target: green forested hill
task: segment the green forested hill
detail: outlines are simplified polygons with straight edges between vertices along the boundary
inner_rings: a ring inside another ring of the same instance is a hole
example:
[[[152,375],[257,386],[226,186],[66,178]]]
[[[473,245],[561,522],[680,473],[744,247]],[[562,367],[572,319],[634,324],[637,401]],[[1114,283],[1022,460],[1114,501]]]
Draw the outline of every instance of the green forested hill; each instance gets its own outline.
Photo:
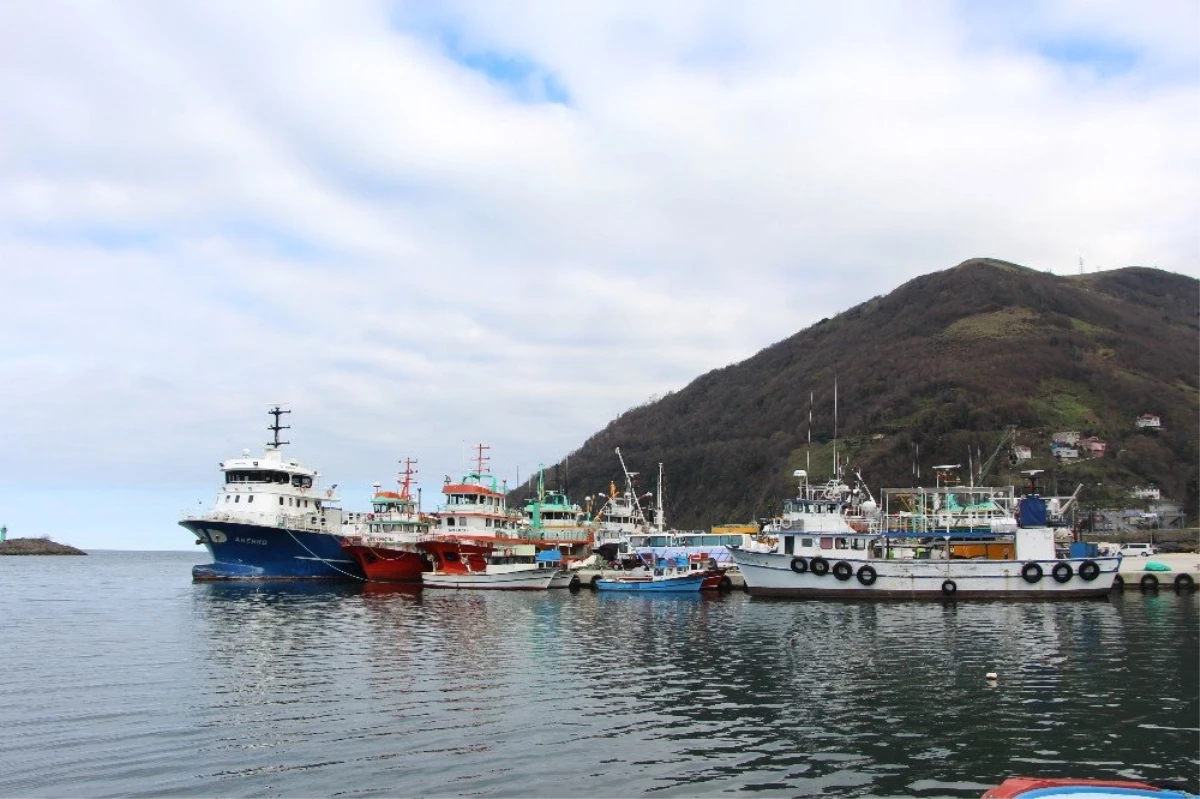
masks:
[[[698,377],[685,389],[624,413],[546,474],[552,484],[556,475],[577,501],[622,479],[614,448],[619,446],[630,469],[643,473],[642,490],[653,490],[658,463],[664,463],[666,509],[670,526],[696,528],[768,515],[794,489],[791,471],[808,463],[816,479],[831,473],[835,375],[837,388],[837,447],[873,488],[932,483],[931,465],[994,459],[988,483],[1020,483],[1008,456],[1013,437],[998,450],[1008,428],[1015,428],[1015,443],[1033,448],[1035,459],[1019,468],[1046,468],[1049,488],[1068,493],[1083,482],[1083,505],[1120,505],[1128,488],[1153,483],[1196,515],[1200,357],[1200,287],[1194,278],[1141,267],[1070,277],[1055,276],[994,259],[973,259],[950,269],[921,277],[770,346],[745,361]],[[1060,464],[1049,455],[1050,435],[1063,429],[1099,436],[1109,443],[1105,458]],[[1161,416],[1162,431],[1138,431],[1133,422],[1143,412]],[[813,447],[807,446],[811,394]]]

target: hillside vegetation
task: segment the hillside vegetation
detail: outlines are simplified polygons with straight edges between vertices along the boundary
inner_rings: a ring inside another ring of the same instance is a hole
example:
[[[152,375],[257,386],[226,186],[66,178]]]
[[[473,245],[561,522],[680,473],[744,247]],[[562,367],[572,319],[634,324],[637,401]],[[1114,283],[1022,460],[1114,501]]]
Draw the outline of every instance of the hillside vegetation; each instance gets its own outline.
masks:
[[[930,465],[994,459],[989,484],[1020,484],[1020,477],[1008,457],[1013,438],[997,449],[1009,428],[1015,428],[1015,443],[1031,447],[1036,458],[1018,468],[1045,468],[1048,488],[1069,494],[1082,482],[1081,503],[1093,507],[1120,505],[1130,487],[1154,484],[1196,516],[1200,350],[1200,287],[1195,279],[1154,269],[1135,267],[1081,276],[1055,276],[994,259],[973,259],[945,271],[923,276],[772,345],[745,361],[702,375],[682,390],[622,414],[547,473],[549,483],[563,483],[577,501],[622,479],[614,448],[619,446],[630,469],[641,472],[641,490],[653,491],[658,463],[664,463],[666,508],[670,527],[697,528],[769,515],[795,489],[791,471],[811,463],[810,475],[820,480],[832,473],[835,375],[837,388],[837,447],[873,488],[933,483]],[[1109,443],[1105,458],[1060,464],[1049,455],[1050,435],[1063,429],[1099,436]],[[1144,412],[1161,416],[1163,430],[1138,430],[1133,421]],[[807,446],[811,394],[813,447]],[[525,497],[530,487],[522,486],[512,496]]]

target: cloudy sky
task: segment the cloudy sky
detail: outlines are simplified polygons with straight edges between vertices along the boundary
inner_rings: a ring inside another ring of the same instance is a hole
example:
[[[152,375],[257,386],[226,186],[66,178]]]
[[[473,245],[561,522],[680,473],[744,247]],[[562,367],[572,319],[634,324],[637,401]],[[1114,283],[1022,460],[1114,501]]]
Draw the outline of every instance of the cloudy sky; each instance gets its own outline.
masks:
[[[212,501],[219,461],[265,442],[268,403],[289,403],[291,452],[341,485],[348,507],[365,507],[372,482],[393,480],[398,458],[417,457],[427,508],[445,476],[462,471],[464,446],[490,444],[494,471],[511,482],[560,459],[622,412],[913,278],[982,255],[1061,274],[1142,264],[1197,276],[1200,262],[1200,5],[1181,2],[591,2],[90,2],[9,0],[0,5],[0,515],[11,536],[45,535],[90,549],[191,549],[190,536],[175,524],[181,508]]]

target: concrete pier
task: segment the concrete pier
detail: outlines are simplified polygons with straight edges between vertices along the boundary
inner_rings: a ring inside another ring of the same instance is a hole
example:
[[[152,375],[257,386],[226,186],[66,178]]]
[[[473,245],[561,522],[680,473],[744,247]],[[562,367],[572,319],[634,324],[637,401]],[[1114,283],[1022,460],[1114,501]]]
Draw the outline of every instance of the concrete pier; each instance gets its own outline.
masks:
[[[1166,553],[1150,556],[1136,556],[1123,558],[1118,574],[1122,581],[1125,590],[1152,590],[1173,589],[1194,590],[1200,586],[1200,553]],[[1146,570],[1147,563],[1161,564],[1170,567],[1169,571]]]

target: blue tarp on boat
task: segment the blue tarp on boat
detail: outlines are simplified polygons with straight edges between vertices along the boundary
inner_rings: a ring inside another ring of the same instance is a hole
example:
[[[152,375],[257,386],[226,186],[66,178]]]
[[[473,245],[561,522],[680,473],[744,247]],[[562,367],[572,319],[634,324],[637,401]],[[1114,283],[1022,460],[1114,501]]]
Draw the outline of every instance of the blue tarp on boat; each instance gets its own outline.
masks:
[[[1021,498],[1019,506],[1019,526],[1023,528],[1030,528],[1045,527],[1047,523],[1047,509],[1045,500],[1035,495],[1029,495]]]
[[[557,562],[561,561],[561,553],[557,549],[553,550],[545,550],[538,552],[534,560],[539,563],[548,562]]]

